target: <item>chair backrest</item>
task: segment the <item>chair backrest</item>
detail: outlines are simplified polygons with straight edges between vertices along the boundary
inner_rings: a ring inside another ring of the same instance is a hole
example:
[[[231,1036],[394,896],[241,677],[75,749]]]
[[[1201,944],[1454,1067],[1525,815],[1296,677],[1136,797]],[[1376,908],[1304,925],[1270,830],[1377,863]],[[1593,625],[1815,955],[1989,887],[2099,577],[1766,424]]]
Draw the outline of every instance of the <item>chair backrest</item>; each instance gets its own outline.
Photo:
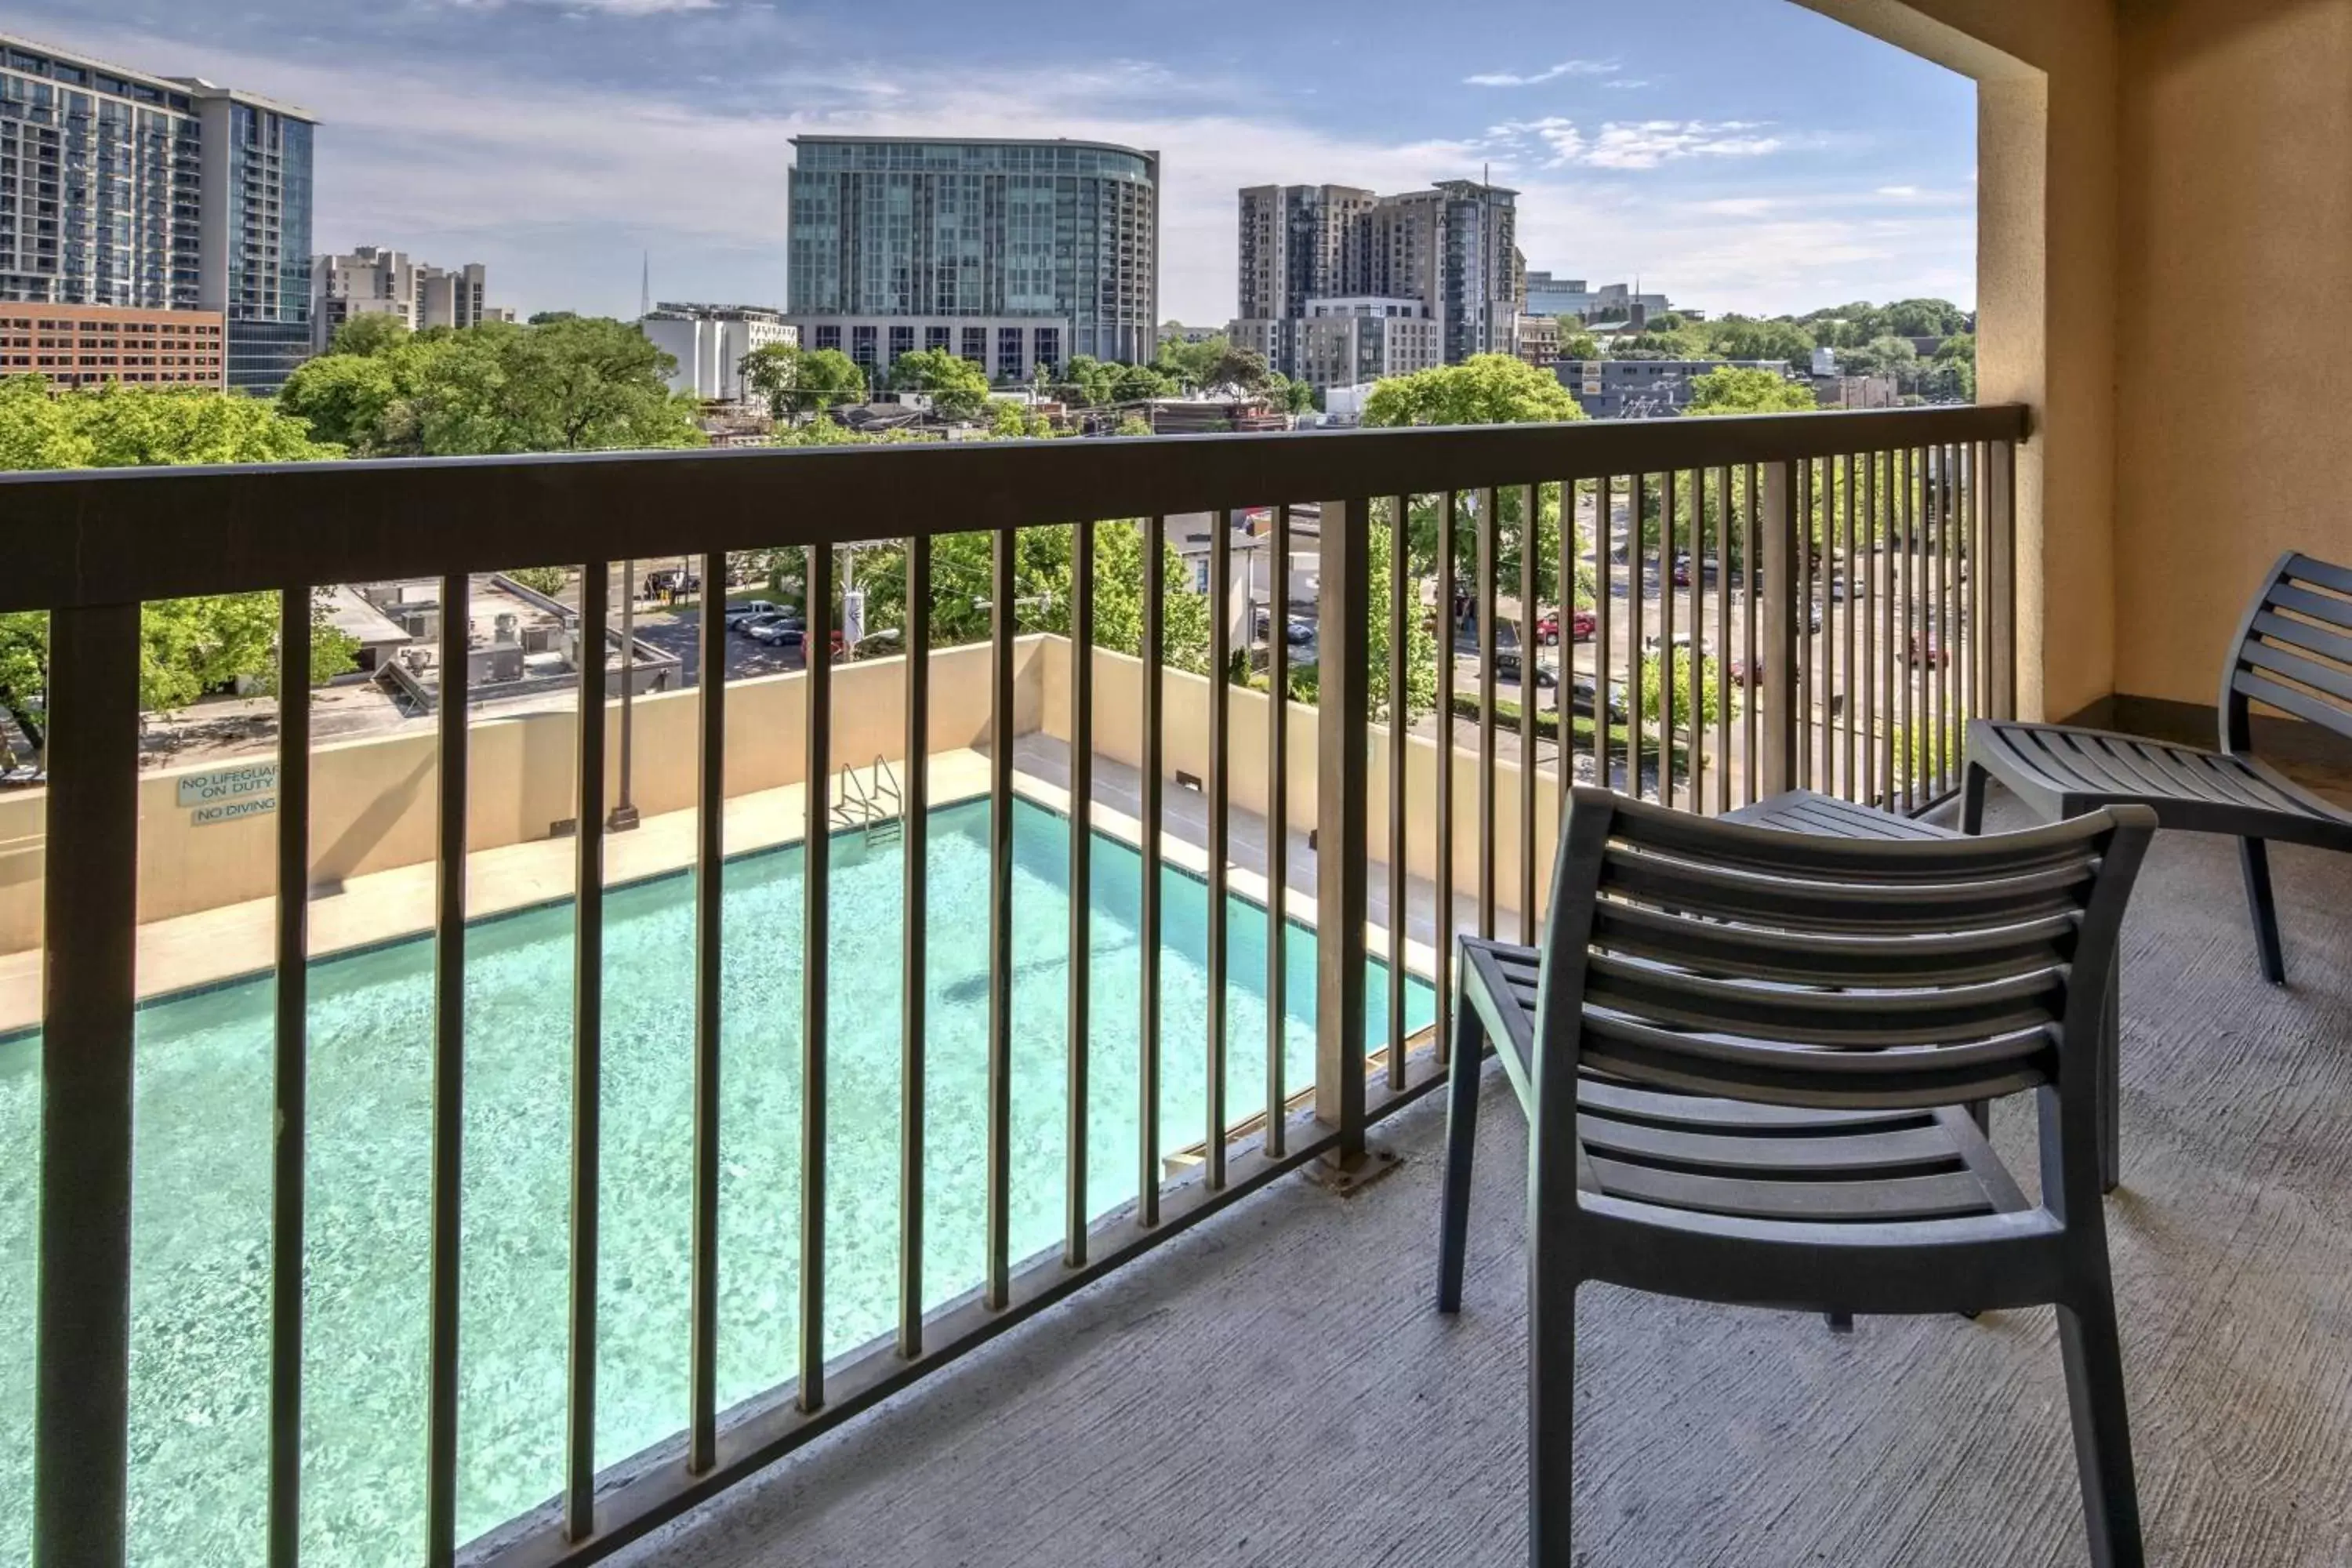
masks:
[[[1657,1088],[1785,1105],[1886,1110],[1950,1105],[2047,1084],[2095,1095],[2094,1072],[2061,1070],[2062,1060],[2090,1062],[2125,902],[2155,820],[2143,807],[2116,808],[2023,833],[1946,840],[1850,841],[1709,820],[1585,787],[1574,790],[1555,878],[1538,991],[1538,1034],[1545,1058]]]
[[[2222,679],[2220,705],[2222,750],[2241,753],[2251,751],[2249,703],[2259,701],[2352,740],[2352,570],[2290,551],[2282,556],[2263,582],[2242,625],[2239,640]]]

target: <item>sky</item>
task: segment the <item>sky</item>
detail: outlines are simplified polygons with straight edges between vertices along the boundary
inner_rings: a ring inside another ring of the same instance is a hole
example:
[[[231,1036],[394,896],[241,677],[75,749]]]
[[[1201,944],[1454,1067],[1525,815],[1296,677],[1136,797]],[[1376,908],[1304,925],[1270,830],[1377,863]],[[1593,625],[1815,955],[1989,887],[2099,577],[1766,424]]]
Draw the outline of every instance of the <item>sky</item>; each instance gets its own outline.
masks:
[[[1598,283],[1632,280],[1711,312],[1796,312],[1858,299],[1974,298],[1974,101],[1971,83],[1784,0],[1481,0],[1171,5],[1163,0],[1021,6],[930,0],[0,0],[0,28],[163,75],[202,77],[300,105],[318,115],[316,249],[382,243],[441,265],[486,263],[493,304],[634,316],[647,253],[656,298],[783,305],[788,139],[803,132],[940,136],[1073,136],[1153,149],[1163,154],[1161,316],[1221,325],[1234,310],[1237,190],[1247,184],[1335,183],[1395,191],[1481,173],[1519,191],[1519,240],[1529,267]]]

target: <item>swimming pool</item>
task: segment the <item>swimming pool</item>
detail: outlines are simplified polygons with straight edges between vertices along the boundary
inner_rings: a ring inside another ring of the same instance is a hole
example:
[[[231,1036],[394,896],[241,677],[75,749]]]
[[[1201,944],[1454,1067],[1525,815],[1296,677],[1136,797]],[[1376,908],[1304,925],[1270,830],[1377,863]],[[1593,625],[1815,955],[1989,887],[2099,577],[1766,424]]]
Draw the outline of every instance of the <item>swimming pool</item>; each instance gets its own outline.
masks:
[[[272,981],[268,976],[145,1006],[138,1016],[129,1551],[141,1568],[261,1563],[267,1461]],[[420,939],[311,965],[302,1554],[306,1563],[365,1568],[409,1555],[423,1540],[433,946]],[[460,1539],[541,1503],[561,1488],[565,1393],[572,910],[569,902],[482,922],[468,931],[460,1381]],[[692,872],[610,891],[606,907],[598,1370],[598,1462],[611,1464],[687,1424],[693,965]],[[719,1370],[721,1407],[791,1379],[797,1331],[802,859],[795,847],[741,858],[726,866]],[[897,1282],[901,846],[842,834],[833,840],[826,1283],[828,1356],[864,1344],[894,1326]],[[981,1279],[985,1129],[988,805],[978,801],[931,815],[924,1281],[935,1303],[963,1294]],[[1014,805],[1013,1255],[1055,1245],[1062,1226],[1068,821],[1024,800]],[[0,1043],[0,1560],[29,1558],[34,1273],[39,1111],[38,1037]],[[1098,833],[1094,854],[1088,1190],[1099,1213],[1135,1195],[1139,854]],[[1206,884],[1163,866],[1162,1149],[1181,1149],[1205,1133]],[[1266,911],[1237,898],[1230,902],[1228,1108],[1236,1121],[1263,1110]],[[1287,945],[1287,1086],[1309,1083],[1315,1066],[1313,931],[1293,925]],[[1388,974],[1377,962],[1367,972],[1367,1018],[1384,1028]],[[1433,996],[1417,979],[1407,1000],[1416,1027],[1433,1016]]]

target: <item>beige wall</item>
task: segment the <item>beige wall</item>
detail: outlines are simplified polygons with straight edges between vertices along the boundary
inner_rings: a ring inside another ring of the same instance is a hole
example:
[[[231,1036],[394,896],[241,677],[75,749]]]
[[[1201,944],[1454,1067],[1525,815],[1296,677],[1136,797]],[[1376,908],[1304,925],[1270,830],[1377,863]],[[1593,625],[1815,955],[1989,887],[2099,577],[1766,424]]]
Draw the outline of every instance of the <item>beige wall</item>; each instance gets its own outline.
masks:
[[[320,747],[313,755],[312,885],[331,886],[350,877],[430,861],[435,855],[436,741],[429,731]],[[139,921],[145,922],[275,894],[275,815],[194,827],[175,795],[183,769],[153,772],[142,782]],[[469,734],[469,847],[481,850],[549,837],[553,823],[574,816],[575,714],[552,712],[476,722]],[[729,684],[726,792],[730,796],[804,782],[804,676],[791,673]],[[637,699],[634,706],[633,800],[646,816],[692,807],[696,800],[697,695],[685,691]],[[845,764],[904,756],[902,658],[846,663],[835,671],[834,753]],[[0,796],[0,952],[28,950],[40,942],[43,794]],[[930,751],[970,748],[989,741],[988,648],[977,646],[936,653],[931,659]],[[1043,690],[1039,637],[1018,644],[1015,731],[1038,728]],[[607,722],[607,796],[618,797],[618,703]]]
[[[2117,691],[2209,705],[2247,595],[2278,552],[2291,547],[2352,562],[2352,294],[2345,285],[2352,256],[2352,0],[2122,0],[2120,357]]]
[[[1093,744],[1097,755],[1141,767],[1140,660],[1097,648]],[[1238,688],[1231,693],[1229,797],[1234,807],[1263,817],[1268,807],[1268,696]],[[1163,771],[1171,780],[1179,771],[1207,778],[1210,683],[1203,678],[1170,669],[1164,679]],[[1434,809],[1440,747],[1431,739],[1409,735],[1406,779],[1408,867],[1414,876],[1433,880],[1439,831]],[[1295,832],[1312,826],[1318,800],[1317,709],[1292,703],[1287,735],[1287,811]],[[1512,760],[1517,742],[1506,740],[1496,773],[1497,899],[1507,910],[1517,902],[1519,769]],[[1475,752],[1457,749],[1454,755],[1454,885],[1461,894],[1475,897],[1477,886],[1477,759]],[[1374,724],[1368,734],[1368,854],[1383,866],[1389,858],[1389,742],[1385,727]],[[1055,637],[1041,649],[1042,729],[1065,742],[1070,739],[1069,643]],[[1556,781],[1538,769],[1536,784],[1538,866],[1549,866],[1559,809]]]

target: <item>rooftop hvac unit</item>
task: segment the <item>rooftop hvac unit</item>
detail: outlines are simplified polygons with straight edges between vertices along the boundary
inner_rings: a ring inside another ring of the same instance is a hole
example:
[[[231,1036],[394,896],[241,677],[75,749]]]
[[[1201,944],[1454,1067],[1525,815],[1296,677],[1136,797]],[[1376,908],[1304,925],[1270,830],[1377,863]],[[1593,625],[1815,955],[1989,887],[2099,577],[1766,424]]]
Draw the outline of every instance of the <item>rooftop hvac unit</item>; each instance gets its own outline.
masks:
[[[494,618],[494,642],[511,643],[519,640],[520,620],[516,614],[509,612],[500,612]]]

